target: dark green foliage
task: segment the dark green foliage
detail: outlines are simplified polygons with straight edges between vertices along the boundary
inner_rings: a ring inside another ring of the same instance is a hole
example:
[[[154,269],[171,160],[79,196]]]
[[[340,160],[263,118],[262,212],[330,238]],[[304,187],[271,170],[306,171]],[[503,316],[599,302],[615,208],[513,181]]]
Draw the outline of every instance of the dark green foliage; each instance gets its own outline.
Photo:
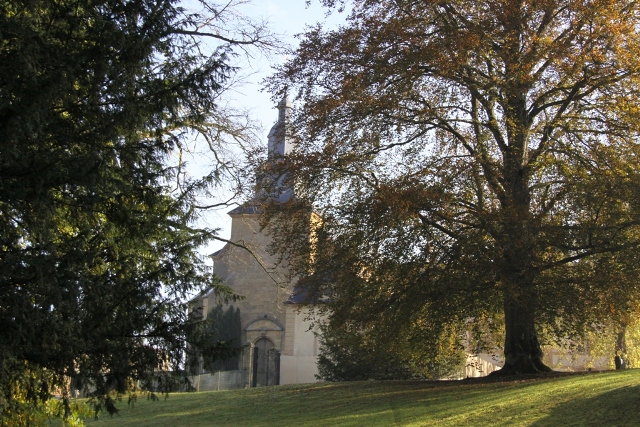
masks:
[[[206,318],[199,326],[198,333],[194,335],[194,346],[189,349],[188,358],[189,373],[196,374],[204,372],[235,370],[239,368],[239,357],[242,351],[241,334],[242,329],[240,317],[240,309],[233,306],[226,308],[222,305],[218,305],[208,313]]]
[[[29,404],[47,398],[53,386],[65,389],[64,376],[91,382],[102,393],[126,390],[130,379],[141,379],[157,368],[167,369],[179,367],[188,341],[199,326],[187,317],[186,300],[196,291],[214,286],[225,294],[195,250],[214,235],[213,230],[193,228],[195,214],[192,206],[198,192],[221,177],[223,165],[212,165],[212,173],[199,182],[187,180],[176,158],[188,136],[202,135],[214,149],[224,134],[236,131],[215,103],[234,71],[228,62],[236,42],[224,38],[224,24],[212,19],[210,36],[219,42],[203,54],[202,41],[194,31],[211,16],[188,14],[173,0],[94,1],[0,0],[0,326],[0,410],[4,415],[18,399]],[[11,392],[22,372],[36,372],[46,368],[49,380],[34,380],[26,396]],[[245,43],[260,43],[259,33]]]
[[[381,325],[373,319],[367,322],[346,320],[342,322],[335,321],[322,326],[322,346],[318,361],[319,378],[328,381],[382,380],[399,379],[430,379],[459,378],[463,376],[466,353],[459,343],[459,336],[455,330],[433,322],[407,328],[403,325],[394,324],[392,320],[388,325]]]
[[[327,331],[333,336],[323,336],[321,353],[318,358],[318,378],[327,381],[354,381],[375,379],[379,380],[425,378],[424,373],[418,368],[414,366],[400,354],[383,345],[378,345],[374,342],[367,345],[364,335],[360,333],[355,333],[348,336],[344,334],[337,336],[336,331]]]
[[[240,317],[240,309],[232,306],[225,310],[223,306],[217,305],[207,316],[206,323],[211,334],[213,342],[222,342],[240,351],[242,345],[241,340],[242,327]],[[233,370],[238,369],[239,363],[238,352],[227,358],[209,358],[204,360],[204,369],[211,371],[216,371]]]
[[[112,397],[109,395],[105,395],[93,403],[94,411],[94,419],[98,419],[99,412],[106,411],[112,419],[114,414],[118,414],[119,412]]]

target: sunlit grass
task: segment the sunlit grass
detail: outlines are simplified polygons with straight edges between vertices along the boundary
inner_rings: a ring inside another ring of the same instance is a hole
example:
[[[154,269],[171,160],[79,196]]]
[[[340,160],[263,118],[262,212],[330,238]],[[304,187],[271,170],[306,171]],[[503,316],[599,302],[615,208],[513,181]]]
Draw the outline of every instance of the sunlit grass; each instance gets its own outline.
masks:
[[[177,393],[155,403],[140,397],[134,409],[128,408],[125,399],[117,405],[121,413],[112,418],[103,413],[98,421],[87,420],[87,426],[160,427],[201,426],[469,426],[479,427],[486,426],[640,426],[640,369],[542,379],[523,379],[495,382],[458,381],[454,382],[378,381],[287,386],[221,392]]]

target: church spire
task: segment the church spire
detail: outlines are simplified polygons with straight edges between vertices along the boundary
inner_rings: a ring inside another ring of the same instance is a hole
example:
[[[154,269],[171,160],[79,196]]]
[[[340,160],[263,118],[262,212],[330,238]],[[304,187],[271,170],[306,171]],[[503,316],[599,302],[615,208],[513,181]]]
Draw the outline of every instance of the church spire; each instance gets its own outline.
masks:
[[[287,96],[285,95],[282,100],[278,103],[277,107],[279,111],[278,122],[283,123],[285,123],[289,118],[290,112],[292,108],[291,102],[289,101]]]
[[[289,123],[292,106],[286,95],[277,105],[278,111],[278,119],[271,129],[268,135],[268,156],[267,163],[274,167],[274,163],[283,158],[294,150],[295,146],[287,131],[287,127]],[[279,202],[285,202],[293,196],[294,192],[283,175],[279,176],[275,176],[272,172],[268,172],[257,178],[259,187],[258,192],[264,195],[268,194],[268,197]],[[267,166],[267,170],[276,170]]]
[[[281,101],[277,104],[278,112],[278,120],[271,129],[268,135],[268,154],[269,160],[276,158],[282,157],[290,153],[294,149],[293,144],[286,135],[286,126],[289,120],[292,107],[291,103],[285,95]]]

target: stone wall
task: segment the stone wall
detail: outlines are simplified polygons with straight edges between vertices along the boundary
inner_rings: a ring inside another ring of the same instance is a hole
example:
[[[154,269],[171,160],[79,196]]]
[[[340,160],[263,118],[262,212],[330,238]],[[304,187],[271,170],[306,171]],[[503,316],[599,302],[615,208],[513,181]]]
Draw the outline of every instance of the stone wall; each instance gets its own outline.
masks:
[[[195,391],[215,391],[239,389],[245,387],[245,377],[247,376],[247,372],[243,370],[235,370],[233,371],[223,371],[189,377],[192,385],[195,389]]]
[[[230,240],[242,245],[248,249],[228,245],[214,257],[214,272],[237,294],[246,298],[232,304],[240,309],[243,332],[242,343],[251,345],[264,336],[272,341],[278,351],[282,350],[284,338],[282,331],[286,322],[284,304],[292,290],[289,283],[285,279],[285,273],[282,269],[276,268],[274,260],[265,252],[271,240],[260,229],[259,214],[232,213],[232,234]],[[207,306],[210,310],[215,303],[208,300]]]

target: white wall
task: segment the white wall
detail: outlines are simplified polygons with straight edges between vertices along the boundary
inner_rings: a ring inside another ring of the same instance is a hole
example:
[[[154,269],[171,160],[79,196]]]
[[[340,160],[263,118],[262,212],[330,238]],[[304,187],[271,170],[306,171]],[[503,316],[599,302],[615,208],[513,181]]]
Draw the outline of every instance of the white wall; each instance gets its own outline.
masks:
[[[301,308],[296,305],[289,305],[287,308],[287,320],[285,352],[281,355],[280,384],[293,384],[314,382],[318,381],[315,376],[318,372],[317,365],[317,357],[319,353],[319,341],[316,333],[318,328],[311,328],[312,323],[308,318],[310,311],[308,308]]]

